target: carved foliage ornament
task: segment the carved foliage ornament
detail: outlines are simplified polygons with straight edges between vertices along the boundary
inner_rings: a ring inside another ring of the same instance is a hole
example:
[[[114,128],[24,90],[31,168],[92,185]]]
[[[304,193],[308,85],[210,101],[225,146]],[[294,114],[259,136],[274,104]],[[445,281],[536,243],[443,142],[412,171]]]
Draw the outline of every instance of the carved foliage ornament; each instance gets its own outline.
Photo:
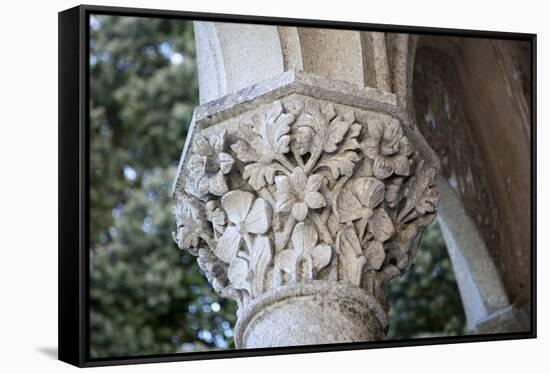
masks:
[[[435,170],[423,162],[402,130],[399,120],[386,114],[363,111],[296,95],[259,108],[238,123],[238,130],[229,135],[222,125],[215,131],[205,131],[195,135],[186,169],[186,184],[177,193],[177,204],[174,210],[178,225],[174,237],[179,247],[199,256],[199,263],[217,292],[238,301],[240,310],[252,299],[265,292],[283,285],[319,280],[344,282],[361,287],[384,304],[383,285],[391,278],[405,271],[413,258],[423,228],[433,220],[439,195],[435,187]]]

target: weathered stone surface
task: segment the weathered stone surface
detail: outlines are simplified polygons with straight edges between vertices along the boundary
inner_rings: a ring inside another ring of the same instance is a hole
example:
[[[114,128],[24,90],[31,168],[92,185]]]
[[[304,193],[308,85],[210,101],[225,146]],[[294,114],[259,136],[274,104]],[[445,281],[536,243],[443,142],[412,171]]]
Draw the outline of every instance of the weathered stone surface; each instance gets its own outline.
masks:
[[[442,161],[442,174],[459,196],[466,213],[473,221],[477,229],[468,231],[471,236],[479,233],[502,280],[509,300],[519,308],[530,304],[531,289],[530,276],[531,249],[530,230],[531,219],[530,198],[530,143],[529,76],[528,42],[504,41],[470,38],[441,38],[424,36],[419,38],[415,62],[414,83],[414,98],[418,127]]]
[[[424,227],[434,219],[439,196],[436,186],[436,168],[424,159],[416,149],[414,131],[408,138],[403,129],[407,116],[402,114],[393,94],[371,88],[364,88],[307,74],[291,72],[212,102],[195,110],[195,121],[183,154],[181,167],[174,186],[178,227],[174,237],[179,246],[195,254],[216,291],[239,302],[236,347],[260,347],[380,339],[387,327],[384,289],[387,281],[406,270],[411,263]],[[286,319],[294,328],[287,334],[270,329]]]
[[[305,284],[285,286],[266,293],[252,301],[244,314],[240,317],[235,329],[235,340],[237,345],[246,348],[252,348],[269,346],[276,347],[318,344],[323,344],[378,340],[384,336],[387,325],[387,314],[377,301],[360,288],[323,281],[312,281]]]
[[[344,81],[361,85],[364,81],[364,74],[360,32],[358,31],[298,27],[299,37],[303,59],[303,66],[305,71],[330,79]]]
[[[201,22],[195,21],[194,25],[197,48],[197,58],[199,74],[200,96],[200,102],[204,103],[251,85],[262,80],[264,76],[273,76],[284,72],[281,46],[277,26],[244,24],[220,22]]]

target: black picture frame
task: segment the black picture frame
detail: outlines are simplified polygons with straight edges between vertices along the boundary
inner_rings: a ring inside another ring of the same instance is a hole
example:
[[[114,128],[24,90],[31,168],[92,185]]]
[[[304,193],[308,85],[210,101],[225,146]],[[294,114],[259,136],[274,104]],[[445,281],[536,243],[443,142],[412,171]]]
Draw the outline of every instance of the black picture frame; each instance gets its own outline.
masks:
[[[59,244],[58,248],[59,276],[58,322],[59,360],[81,367],[226,358],[380,348],[536,338],[536,107],[536,52],[537,38],[536,34],[389,25],[252,16],[99,6],[82,5],[60,12],[58,17],[59,75],[59,156]],[[242,23],[315,27],[368,31],[376,31],[499,39],[527,40],[531,45],[531,207],[531,330],[527,332],[385,341],[240,350],[178,353],[170,354],[91,359],[89,355],[89,290],[88,286],[89,268],[89,100],[89,18],[91,14],[133,16]]]

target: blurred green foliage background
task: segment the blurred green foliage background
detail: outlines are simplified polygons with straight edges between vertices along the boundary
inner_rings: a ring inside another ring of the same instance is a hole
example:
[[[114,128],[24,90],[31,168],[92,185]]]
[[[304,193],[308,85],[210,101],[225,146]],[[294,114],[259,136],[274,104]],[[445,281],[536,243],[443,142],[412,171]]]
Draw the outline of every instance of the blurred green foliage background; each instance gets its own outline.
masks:
[[[178,249],[171,236],[175,223],[171,210],[170,189],[193,110],[198,103],[198,83],[192,22],[172,19],[102,16],[90,17],[90,219],[90,356],[94,358],[233,348],[232,328],[235,321],[236,304],[216,296],[192,256]],[[445,246],[437,224],[432,224],[426,232],[414,266],[408,274],[389,285],[389,296],[391,305],[389,338],[408,338],[437,335],[457,335],[464,332],[464,314]]]

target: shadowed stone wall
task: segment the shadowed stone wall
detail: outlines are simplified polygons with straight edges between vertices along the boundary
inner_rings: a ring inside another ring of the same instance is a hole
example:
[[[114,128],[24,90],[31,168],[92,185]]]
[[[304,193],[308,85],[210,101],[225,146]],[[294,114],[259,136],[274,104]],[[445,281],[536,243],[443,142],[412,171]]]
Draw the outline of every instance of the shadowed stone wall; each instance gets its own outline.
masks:
[[[442,175],[459,195],[469,216],[473,219],[498,269],[511,302],[518,307],[528,305],[530,298],[530,124],[529,97],[530,77],[529,44],[525,42],[501,41],[482,39],[427,37],[420,37],[415,59],[413,94],[416,112],[416,122],[425,138],[439,156],[442,163]]]

